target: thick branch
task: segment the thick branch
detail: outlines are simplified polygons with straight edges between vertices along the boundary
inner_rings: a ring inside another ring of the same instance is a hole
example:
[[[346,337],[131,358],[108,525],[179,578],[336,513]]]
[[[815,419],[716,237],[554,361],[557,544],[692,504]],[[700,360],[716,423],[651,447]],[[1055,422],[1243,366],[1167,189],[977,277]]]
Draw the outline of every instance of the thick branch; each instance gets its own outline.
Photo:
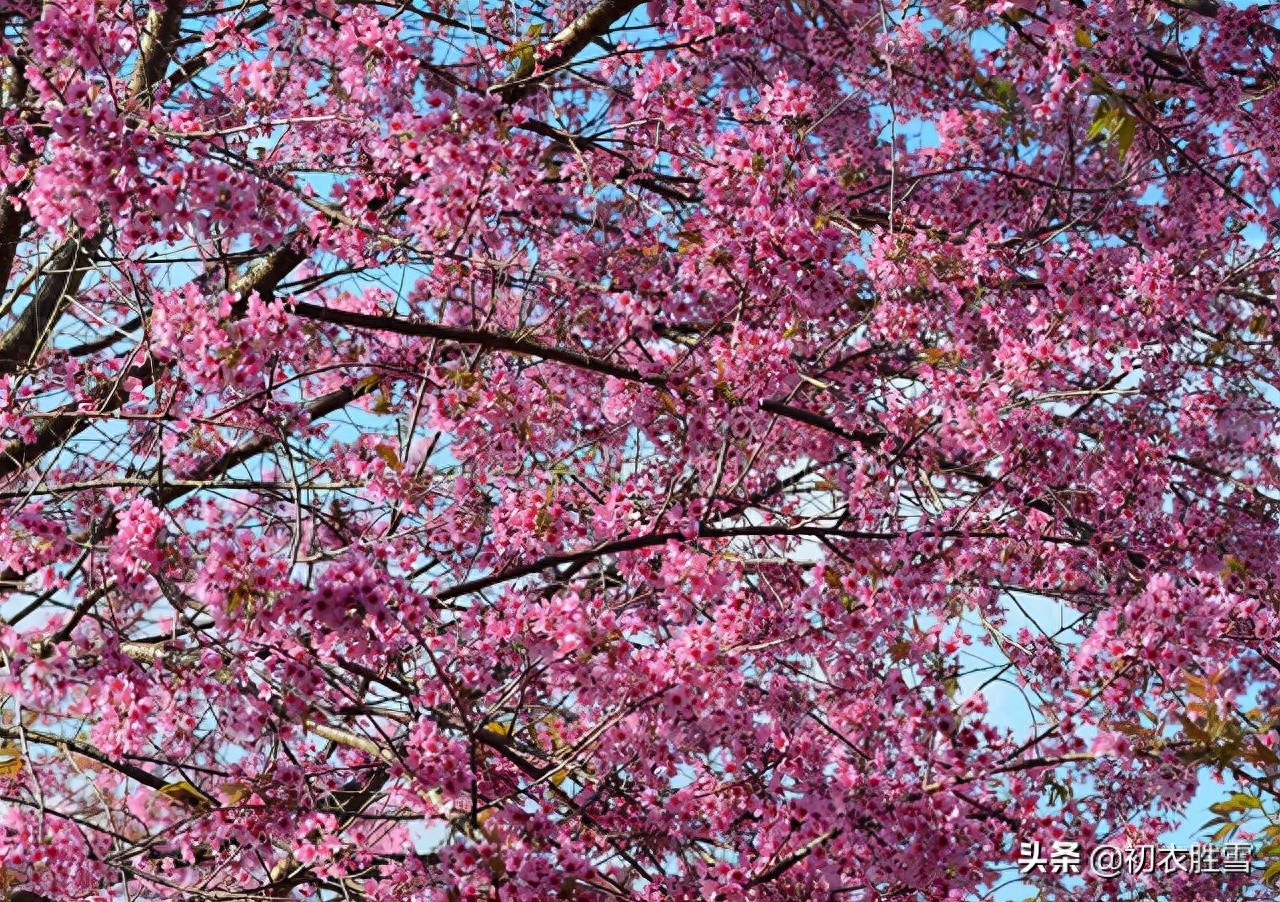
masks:
[[[432,323],[407,321],[388,316],[372,315],[332,309],[299,302],[292,307],[295,314],[306,319],[354,328],[442,340],[493,350],[527,355],[630,381],[662,386],[667,381],[661,376],[645,376],[637,370],[570,349],[556,347],[517,337],[510,333],[448,326]]]
[[[750,880],[750,886],[758,886],[776,879],[781,876],[788,870],[801,862],[824,844],[837,837],[841,832],[839,828],[832,828],[807,843],[796,852],[786,857],[764,872]]]
[[[605,0],[589,9],[552,38],[553,51],[542,63],[543,72],[503,83],[498,89],[507,105],[517,103],[525,97],[554,70],[566,64],[593,41],[605,35],[612,25],[641,6],[644,0]]]
[[[30,303],[23,311],[18,320],[0,339],[0,375],[7,375],[17,372],[29,362],[48,338],[55,324],[65,310],[68,301],[78,290],[93,261],[100,245],[100,239],[87,239],[70,239],[55,251],[48,265],[49,274],[40,285]]]
[[[96,260],[102,241],[101,234],[90,238],[80,237],[67,240],[54,252],[47,276],[18,320],[0,339],[0,375],[12,374],[27,364],[50,337],[69,300],[79,289],[84,277]],[[142,105],[151,105],[152,89],[167,69],[172,48],[178,36],[184,8],[184,0],[169,0],[162,9],[153,9],[149,15],[142,38],[138,63],[131,78],[129,90],[133,99]],[[0,209],[0,285],[6,285],[19,236],[30,213],[15,210],[10,199]]]
[[[49,416],[37,431],[35,442],[8,447],[0,452],[0,479],[14,474],[82,432],[100,417],[118,410],[129,397],[123,386],[125,379],[118,379],[109,390],[104,392],[90,415],[86,415],[78,405],[69,405]],[[269,298],[280,281],[305,258],[305,254],[291,245],[286,245],[268,255],[231,286],[238,299],[232,311],[234,317],[242,316],[252,293],[257,292],[261,298]],[[143,363],[132,367],[127,376],[139,379],[145,387],[151,385],[157,376],[151,363]]]
[[[20,207],[11,200],[25,189],[29,181],[25,180],[16,184],[8,185],[0,195],[0,292],[7,286],[23,229],[30,220],[30,211],[24,204]],[[26,63],[21,54],[15,54],[10,60],[11,74],[4,88],[5,109],[17,109],[25,100],[29,91],[29,81],[26,76]],[[34,158],[34,152],[30,142],[23,138],[19,138],[16,148],[16,162],[26,165]]]
[[[76,405],[69,405],[43,423],[34,442],[4,448],[0,453],[0,479],[14,475],[89,427],[101,414],[114,412],[125,402],[129,393],[124,387],[126,378],[116,380],[100,399],[92,415],[87,415]],[[305,254],[290,244],[278,249],[262,260],[231,287],[240,296],[233,310],[234,315],[241,316],[252,292],[269,297],[282,279],[305,258]],[[225,455],[199,475],[203,478],[215,476],[261,452],[274,441],[262,436]],[[326,416],[360,395],[360,389],[347,388],[313,401],[309,413],[313,418]],[[156,373],[149,361],[131,368],[128,374],[149,385],[155,381]],[[194,487],[190,485],[174,485],[160,491],[161,501],[167,503],[190,492]],[[0,585],[21,584],[29,574],[7,569],[0,576]]]
[[[670,379],[661,375],[646,375],[633,368],[579,351],[541,343],[506,332],[448,326],[434,323],[408,321],[388,316],[364,314],[327,308],[300,302],[292,307],[295,314],[306,319],[354,328],[449,341],[490,350],[526,355],[621,379],[666,389]],[[884,434],[845,430],[821,414],[801,409],[775,399],[761,401],[762,409],[777,416],[805,424],[858,443],[867,448],[877,447],[883,440]]]
[[[582,551],[547,556],[532,563],[516,566],[457,585],[438,594],[436,599],[445,601],[475,593],[494,586],[535,574],[551,567],[580,564],[604,556],[663,545],[670,541],[683,542],[693,539],[727,539],[753,537],[776,538],[820,538],[854,540],[885,541],[901,538],[903,534],[898,532],[876,532],[845,529],[838,527],[804,526],[792,527],[782,524],[723,528],[701,525],[694,534],[670,531],[630,537],[597,545]],[[958,530],[944,530],[935,534],[943,537],[979,539],[1008,539],[1008,534]],[[1079,540],[1063,536],[1041,535],[1043,541],[1056,544],[1080,544]]]
[[[263,453],[282,440],[278,437],[263,433],[213,460],[190,477],[180,483],[166,484],[157,493],[156,500],[157,506],[165,506],[201,487],[201,481],[217,477]],[[310,402],[307,407],[308,418],[314,420],[323,418],[346,406],[356,399],[373,391],[375,386],[360,387],[353,385],[341,388]]]
[[[152,9],[147,20],[142,40],[139,60],[130,81],[130,94],[141,102],[148,103],[152,100],[152,89],[160,80],[168,67],[173,47],[177,39],[185,5],[185,0],[169,0],[161,7]]]
[[[21,731],[15,727],[0,726],[0,737],[13,742],[23,737],[27,742],[55,748],[62,748],[114,770],[140,784],[155,790],[163,789],[167,784],[166,780],[132,764],[116,760],[100,751],[93,746],[67,737],[27,729]]]

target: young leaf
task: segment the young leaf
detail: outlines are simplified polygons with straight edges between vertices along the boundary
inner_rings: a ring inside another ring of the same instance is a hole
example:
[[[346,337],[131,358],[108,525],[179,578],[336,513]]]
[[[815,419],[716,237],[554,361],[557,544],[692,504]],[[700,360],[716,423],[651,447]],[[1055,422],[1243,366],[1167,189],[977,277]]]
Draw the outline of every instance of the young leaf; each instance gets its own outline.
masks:
[[[10,776],[19,772],[23,765],[23,759],[20,749],[15,745],[7,743],[0,745],[0,776]]]
[[[212,799],[188,781],[184,780],[167,784],[156,791],[160,794],[176,802],[184,807],[195,810],[211,808],[214,804]]]
[[[1115,139],[1118,158],[1123,162],[1136,135],[1136,118],[1126,113],[1120,113],[1118,126],[1115,133]]]

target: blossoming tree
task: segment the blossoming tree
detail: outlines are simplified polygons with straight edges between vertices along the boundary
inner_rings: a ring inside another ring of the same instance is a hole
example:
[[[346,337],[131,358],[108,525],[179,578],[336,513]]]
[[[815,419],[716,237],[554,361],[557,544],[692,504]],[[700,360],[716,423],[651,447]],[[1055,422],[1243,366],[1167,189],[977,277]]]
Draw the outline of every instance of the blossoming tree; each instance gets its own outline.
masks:
[[[1193,0],[669,0],[189,2],[182,0],[4,0],[0,19],[0,898],[18,900],[983,899],[1012,877],[1045,899],[1265,899],[1274,870],[1280,706],[1280,363],[1276,293],[1280,147],[1276,8]],[[1110,882],[1016,867],[1022,841],[1141,847],[1168,831],[1204,778],[1222,782],[1212,834],[1254,843],[1251,870],[1123,874]]]

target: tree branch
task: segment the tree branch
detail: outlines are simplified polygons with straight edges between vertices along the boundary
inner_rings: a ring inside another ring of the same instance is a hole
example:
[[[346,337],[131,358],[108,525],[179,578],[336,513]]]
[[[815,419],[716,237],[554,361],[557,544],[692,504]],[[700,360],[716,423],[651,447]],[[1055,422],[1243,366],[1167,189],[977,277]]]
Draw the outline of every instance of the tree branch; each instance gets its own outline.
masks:
[[[543,71],[528,77],[513,79],[504,82],[495,89],[508,105],[515,104],[524,98],[555,69],[567,63],[593,41],[604,35],[614,23],[628,15],[643,4],[644,0],[604,0],[586,11],[552,38],[551,43],[555,49],[542,63]]]

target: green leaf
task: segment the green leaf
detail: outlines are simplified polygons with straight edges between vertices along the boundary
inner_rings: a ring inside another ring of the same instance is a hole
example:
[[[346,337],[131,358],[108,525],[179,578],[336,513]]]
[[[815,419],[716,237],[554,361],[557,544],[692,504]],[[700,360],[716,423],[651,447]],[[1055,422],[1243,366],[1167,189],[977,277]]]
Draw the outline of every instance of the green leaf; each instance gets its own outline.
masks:
[[[990,81],[986,89],[991,99],[1007,112],[1013,112],[1019,105],[1019,98],[1017,89],[1012,81],[1000,79]]]
[[[381,459],[393,470],[399,472],[404,468],[395,449],[387,445],[377,445],[374,450],[376,455]]]
[[[1259,810],[1263,807],[1261,801],[1256,797],[1246,793],[1234,793],[1226,799],[1209,806],[1209,810],[1216,814],[1225,815],[1229,813],[1248,810]]]
[[[1247,793],[1235,793],[1231,796],[1231,800],[1237,802],[1243,810],[1260,810],[1263,806],[1261,800],[1257,797]]]
[[[1235,833],[1241,824],[1230,822],[1220,827],[1211,837],[1210,841],[1214,843],[1221,842]]]
[[[1099,104],[1090,128],[1086,136],[1086,140],[1091,141],[1103,135],[1109,136],[1111,134],[1113,119],[1115,111],[1109,104],[1104,102]]]
[[[1119,159],[1123,161],[1134,139],[1136,132],[1136,119],[1129,114],[1119,113],[1120,122],[1115,134],[1116,147]]]
[[[1096,109],[1086,140],[1090,141],[1102,139],[1104,143],[1115,143],[1119,159],[1123,160],[1134,140],[1137,122],[1136,118],[1127,112],[1121,102],[1105,96]]]
[[[514,44],[503,56],[513,70],[512,79],[524,79],[532,75],[536,67],[536,57],[534,43],[530,40],[523,40]]]
[[[206,794],[188,781],[182,780],[167,784],[157,790],[158,793],[189,809],[202,809],[213,807],[213,800]]]

